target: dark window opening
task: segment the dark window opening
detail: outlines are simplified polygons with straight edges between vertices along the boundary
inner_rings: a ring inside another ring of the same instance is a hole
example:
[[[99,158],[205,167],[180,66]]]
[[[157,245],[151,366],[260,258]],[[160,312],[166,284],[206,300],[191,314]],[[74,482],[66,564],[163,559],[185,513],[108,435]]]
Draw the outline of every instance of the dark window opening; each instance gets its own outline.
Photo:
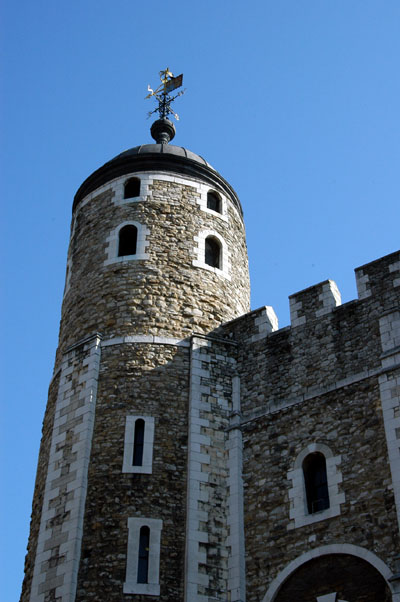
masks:
[[[139,545],[138,566],[137,579],[137,583],[148,583],[149,554],[149,549],[150,529],[146,526],[142,526],[140,530]]]
[[[221,247],[219,242],[216,238],[212,237],[208,237],[205,241],[205,263],[210,266],[217,268],[220,268],[221,262]]]
[[[217,193],[212,191],[211,191],[207,193],[207,208],[219,213],[222,213],[221,206],[221,199]]]
[[[119,232],[119,237],[118,256],[134,255],[136,254],[137,240],[137,228],[132,225],[127,225],[122,228]]]
[[[143,419],[137,419],[135,422],[134,438],[133,459],[133,466],[142,466],[143,462],[144,433],[145,429],[145,423]]]
[[[140,196],[140,179],[136,178],[131,178],[125,182],[124,189],[124,199],[132,198]]]
[[[313,514],[329,508],[329,498],[327,478],[326,463],[325,457],[322,453],[316,452],[308,455],[303,462],[303,471],[304,475],[306,492],[308,513]]]

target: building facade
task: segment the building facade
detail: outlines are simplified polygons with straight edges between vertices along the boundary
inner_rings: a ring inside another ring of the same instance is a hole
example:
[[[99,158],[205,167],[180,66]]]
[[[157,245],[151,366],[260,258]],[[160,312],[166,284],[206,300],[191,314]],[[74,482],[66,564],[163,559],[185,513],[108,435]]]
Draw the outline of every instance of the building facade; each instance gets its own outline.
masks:
[[[21,602],[81,602],[150,600],[200,602],[219,600],[234,602],[339,602],[400,601],[399,531],[400,519],[400,255],[399,251],[356,270],[358,299],[342,306],[336,284],[329,280],[290,296],[291,325],[280,330],[272,307],[250,311],[250,293],[244,223],[240,202],[230,184],[201,157],[184,148],[170,145],[175,129],[166,118],[152,124],[154,143],[127,150],[92,174],[78,190],[74,202],[59,342],[44,422]]]

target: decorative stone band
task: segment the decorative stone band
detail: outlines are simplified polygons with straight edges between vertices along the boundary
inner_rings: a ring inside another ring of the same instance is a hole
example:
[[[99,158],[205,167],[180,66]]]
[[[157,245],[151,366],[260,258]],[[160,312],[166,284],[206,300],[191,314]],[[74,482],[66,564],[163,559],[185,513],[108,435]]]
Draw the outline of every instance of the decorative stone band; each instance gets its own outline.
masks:
[[[326,386],[317,387],[314,389],[305,391],[303,394],[277,401],[278,402],[269,402],[267,411],[259,411],[246,415],[241,423],[243,425],[271,414],[281,411],[286,408],[309,401],[322,396],[326,394],[357,383],[372,377],[378,377],[391,370],[390,366],[384,366],[381,368],[371,369],[355,374],[349,376]],[[400,358],[395,365],[400,369]]]
[[[227,195],[223,193],[221,188],[217,187],[213,188],[209,185],[196,178],[180,177],[172,173],[168,174],[149,170],[137,173],[133,172],[109,181],[84,197],[80,201],[75,210],[75,218],[81,207],[100,194],[109,191],[113,191],[113,203],[118,206],[146,201],[151,194],[151,186],[155,180],[170,182],[192,187],[196,189],[198,193],[198,203],[201,209],[219,219],[226,221],[228,220],[227,208],[229,204],[242,221],[242,215],[239,211],[236,203],[232,202]],[[140,179],[140,195],[136,197],[124,199],[124,182],[132,176],[134,176]],[[216,190],[221,197],[222,203],[222,213],[218,213],[207,208],[207,193],[211,190]]]
[[[130,335],[110,338],[102,341],[101,346],[106,347],[112,345],[116,345],[129,343],[150,344],[172,345],[175,346],[190,347],[190,341],[187,339],[182,339],[170,337],[166,337],[151,335]]]
[[[100,335],[96,334],[91,337],[76,344],[68,349],[62,358],[60,381],[54,419],[47,475],[44,493],[39,534],[35,560],[30,602],[44,602],[49,599],[49,591],[54,590],[56,599],[60,602],[73,602],[75,598],[87,484],[87,475],[90,453],[95,412],[97,387],[100,359]]]

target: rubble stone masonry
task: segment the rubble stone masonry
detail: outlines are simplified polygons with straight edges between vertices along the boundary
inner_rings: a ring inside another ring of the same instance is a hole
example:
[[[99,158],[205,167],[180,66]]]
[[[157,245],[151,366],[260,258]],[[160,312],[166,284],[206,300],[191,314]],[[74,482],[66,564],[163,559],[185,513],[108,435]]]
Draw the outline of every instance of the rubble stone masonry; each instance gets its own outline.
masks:
[[[233,190],[204,160],[184,149],[154,145],[125,152],[89,177],[74,203],[59,342],[42,436],[21,602],[172,602],[246,602],[400,602],[400,443],[400,253],[394,253],[356,269],[358,299],[342,305],[337,285],[330,279],[290,296],[291,325],[280,329],[274,310],[267,306],[250,312],[247,254],[241,206]],[[317,451],[325,457],[329,506],[312,513],[307,506],[303,459]],[[119,230],[128,223],[137,227],[137,249],[133,255],[118,257]],[[149,532],[147,581],[139,577],[139,537]],[[218,268],[205,262],[206,237],[218,242],[221,254]],[[137,423],[144,429],[143,463],[137,466],[133,460]],[[124,184],[131,176],[140,179],[140,195],[124,199]],[[213,189],[220,197],[219,211],[207,208],[207,193]]]

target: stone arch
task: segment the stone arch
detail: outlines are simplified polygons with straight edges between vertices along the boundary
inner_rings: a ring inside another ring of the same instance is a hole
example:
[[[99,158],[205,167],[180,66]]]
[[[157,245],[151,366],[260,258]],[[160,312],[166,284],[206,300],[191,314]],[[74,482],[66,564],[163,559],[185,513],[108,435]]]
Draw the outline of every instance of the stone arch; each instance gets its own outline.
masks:
[[[146,226],[136,221],[124,221],[114,228],[110,234],[106,239],[107,244],[106,253],[107,258],[104,262],[104,265],[108,265],[117,262],[132,260],[137,260],[148,259],[149,256],[146,249],[149,244],[148,238],[149,230]],[[136,253],[131,255],[119,255],[119,235],[121,230],[128,226],[132,226],[136,228]]]
[[[326,589],[315,594],[315,602],[319,597],[323,599],[324,594],[329,594],[337,589],[334,582],[335,572],[331,570],[334,563],[338,559],[345,567],[353,559],[357,570],[359,566],[367,568],[371,576],[371,579],[375,579],[377,588],[384,592],[384,597],[377,598],[371,597],[371,601],[378,599],[383,602],[392,600],[391,594],[396,593],[389,579],[394,575],[388,566],[375,554],[364,548],[350,544],[331,544],[313,549],[303,554],[288,564],[271,583],[264,597],[261,602],[285,602],[291,594],[287,591],[290,587],[290,580],[295,581],[297,573],[299,579],[306,586],[304,575],[308,570],[314,573],[318,569],[318,575],[322,582],[324,578],[324,574],[318,566],[319,560],[331,566],[329,567],[332,583],[320,583]],[[347,590],[344,594],[340,592],[338,596],[352,602],[354,597]],[[304,602],[297,588],[296,599],[300,602]],[[367,587],[365,568],[362,572],[363,581]],[[393,602],[398,601],[397,596],[393,598]],[[315,584],[315,575],[311,580]],[[371,596],[376,595],[371,590]],[[307,593],[307,600],[311,599]],[[353,587],[359,587],[355,583]]]
[[[344,492],[340,490],[339,485],[342,481],[341,464],[341,455],[334,455],[331,449],[325,444],[316,442],[312,442],[307,445],[297,456],[294,461],[293,467],[287,474],[288,481],[292,481],[292,486],[289,491],[290,506],[289,513],[294,528],[298,528],[313,523],[328,519],[341,514],[341,506],[345,501],[345,496]],[[307,497],[303,467],[303,463],[307,456],[318,452],[324,456],[326,463],[326,471],[329,500],[329,504],[326,508],[314,513],[309,513],[307,505]]]
[[[216,231],[212,229],[208,229],[200,232],[194,239],[198,246],[193,249],[196,259],[194,259],[192,263],[195,267],[199,267],[213,272],[225,278],[230,279],[230,255],[227,244],[223,237]],[[218,267],[214,267],[206,263],[205,259],[206,241],[208,239],[214,239],[220,248],[219,264]]]

